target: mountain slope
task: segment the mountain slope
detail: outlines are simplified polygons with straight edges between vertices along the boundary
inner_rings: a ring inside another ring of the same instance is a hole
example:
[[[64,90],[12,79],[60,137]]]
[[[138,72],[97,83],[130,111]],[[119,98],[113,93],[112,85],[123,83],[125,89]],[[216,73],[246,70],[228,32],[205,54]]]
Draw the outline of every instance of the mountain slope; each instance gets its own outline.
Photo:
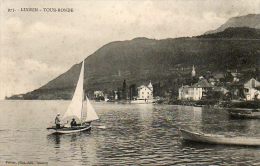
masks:
[[[190,78],[191,66],[195,65],[197,74],[202,75],[209,70],[214,72],[225,71],[228,69],[240,69],[238,70],[251,69],[260,66],[259,54],[260,54],[259,30],[248,28],[230,28],[220,33],[204,35],[191,38],[184,38],[157,40],[144,38],[138,38],[127,41],[118,41],[107,44],[85,59],[85,83],[84,87],[89,94],[93,94],[93,90],[102,90],[109,92],[121,87],[124,79],[127,81],[127,85],[134,84],[140,84],[147,83],[150,79],[154,85],[164,89],[166,91],[175,86],[175,89],[185,82],[186,78]],[[22,96],[26,99],[70,99],[79,74],[80,64],[76,64],[66,72],[40,88],[28,93]]]
[[[243,16],[242,16],[230,18],[228,21],[215,30],[209,31],[204,34],[210,34],[219,32],[223,31],[228,28],[231,27],[247,27],[251,28],[260,29],[260,14],[251,14]]]
[[[223,38],[240,39],[260,39],[260,29],[256,29],[247,27],[239,27],[233,28],[235,27],[229,27],[223,31],[211,34],[205,34],[198,37],[201,38],[220,38],[225,39]]]

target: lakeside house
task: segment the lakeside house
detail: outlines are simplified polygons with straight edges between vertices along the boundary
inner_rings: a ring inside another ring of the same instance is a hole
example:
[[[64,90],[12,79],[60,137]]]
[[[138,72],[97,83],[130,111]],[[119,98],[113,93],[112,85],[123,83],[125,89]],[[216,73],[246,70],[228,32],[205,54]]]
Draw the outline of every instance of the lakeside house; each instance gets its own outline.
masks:
[[[147,85],[142,85],[137,88],[138,92],[138,95],[137,100],[143,100],[147,101],[149,100],[153,100],[153,86],[150,80],[150,83],[146,86]]]
[[[205,97],[207,92],[213,89],[213,85],[209,83],[206,79],[202,78],[201,78],[198,83],[195,84],[190,86],[186,85],[179,88],[179,100],[196,100],[194,101],[201,100],[203,96],[204,97]]]
[[[104,95],[103,91],[94,91],[94,97],[96,98],[100,97],[104,97]]]
[[[244,93],[246,100],[250,101],[251,100],[260,99],[260,82],[253,78],[252,78],[244,84]]]
[[[113,99],[113,95],[112,97],[100,90],[96,91],[94,91],[94,99],[97,101],[107,101],[111,99]]]

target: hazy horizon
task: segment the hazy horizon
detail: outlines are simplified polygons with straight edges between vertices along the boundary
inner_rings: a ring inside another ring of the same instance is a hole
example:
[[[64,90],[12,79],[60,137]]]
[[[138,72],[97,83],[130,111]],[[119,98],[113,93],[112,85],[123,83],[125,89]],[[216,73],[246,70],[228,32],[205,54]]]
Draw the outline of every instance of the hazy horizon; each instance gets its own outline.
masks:
[[[243,15],[260,13],[260,0],[255,1],[231,0],[233,1],[193,0],[182,1],[180,0],[165,0],[161,1],[155,0],[131,1],[127,0],[121,1],[115,0],[83,1],[79,0],[75,1],[51,1],[47,0],[33,1],[18,0],[10,2],[5,0],[0,0],[1,4],[1,24],[0,28],[1,40],[0,73],[0,99],[14,94],[24,93],[38,88],[69,69],[73,64],[78,63],[104,45],[110,42],[115,41],[130,40],[137,37],[145,37],[153,39],[160,39],[193,36],[199,35],[217,28],[226,22],[229,18]],[[75,12],[69,13],[18,12],[7,12],[8,8],[13,8],[18,9],[27,7],[43,8],[47,7],[64,8],[73,8]]]

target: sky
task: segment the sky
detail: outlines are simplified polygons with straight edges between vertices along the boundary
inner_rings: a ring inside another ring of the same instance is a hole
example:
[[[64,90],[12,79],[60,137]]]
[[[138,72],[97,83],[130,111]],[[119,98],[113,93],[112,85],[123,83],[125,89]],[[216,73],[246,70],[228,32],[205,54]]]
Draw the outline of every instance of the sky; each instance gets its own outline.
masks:
[[[0,100],[9,95],[24,93],[38,88],[66,71],[74,64],[78,63],[104,45],[110,42],[115,41],[130,40],[137,37],[145,37],[155,39],[182,37],[199,35],[209,30],[216,29],[230,18],[236,16],[260,13],[260,0],[194,0],[86,0],[76,0],[72,1],[64,0],[16,0],[12,1],[4,0],[0,0],[1,13],[0,20]],[[73,12],[62,13],[52,12],[21,12],[19,8],[29,8],[27,7],[40,8],[73,8]],[[8,9],[15,9],[15,12],[8,12]]]

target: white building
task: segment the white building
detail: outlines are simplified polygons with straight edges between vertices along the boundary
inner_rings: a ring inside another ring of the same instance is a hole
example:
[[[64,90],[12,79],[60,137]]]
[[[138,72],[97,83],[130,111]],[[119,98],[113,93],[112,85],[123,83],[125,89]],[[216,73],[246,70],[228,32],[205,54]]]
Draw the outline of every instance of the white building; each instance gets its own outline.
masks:
[[[94,97],[96,98],[100,97],[104,97],[104,95],[103,91],[94,91]]]
[[[187,86],[181,86],[183,87],[179,88],[179,99],[182,100],[200,100],[202,97],[203,91],[202,87],[197,87],[189,86],[185,85]]]
[[[118,100],[118,91],[114,91],[114,99],[117,100]]]
[[[153,87],[151,83],[151,81],[148,86],[142,85],[137,88],[138,92],[138,95],[137,100],[143,100],[147,101],[149,100],[153,100]]]
[[[259,82],[255,79],[253,78],[251,79],[244,84],[244,92],[246,99],[247,100],[251,100],[260,99],[260,82]]]
[[[195,100],[195,101],[199,100],[204,96],[207,91],[212,90],[213,86],[209,83],[208,82],[206,79],[202,79],[197,83],[191,86],[186,85],[179,88],[179,100]]]

